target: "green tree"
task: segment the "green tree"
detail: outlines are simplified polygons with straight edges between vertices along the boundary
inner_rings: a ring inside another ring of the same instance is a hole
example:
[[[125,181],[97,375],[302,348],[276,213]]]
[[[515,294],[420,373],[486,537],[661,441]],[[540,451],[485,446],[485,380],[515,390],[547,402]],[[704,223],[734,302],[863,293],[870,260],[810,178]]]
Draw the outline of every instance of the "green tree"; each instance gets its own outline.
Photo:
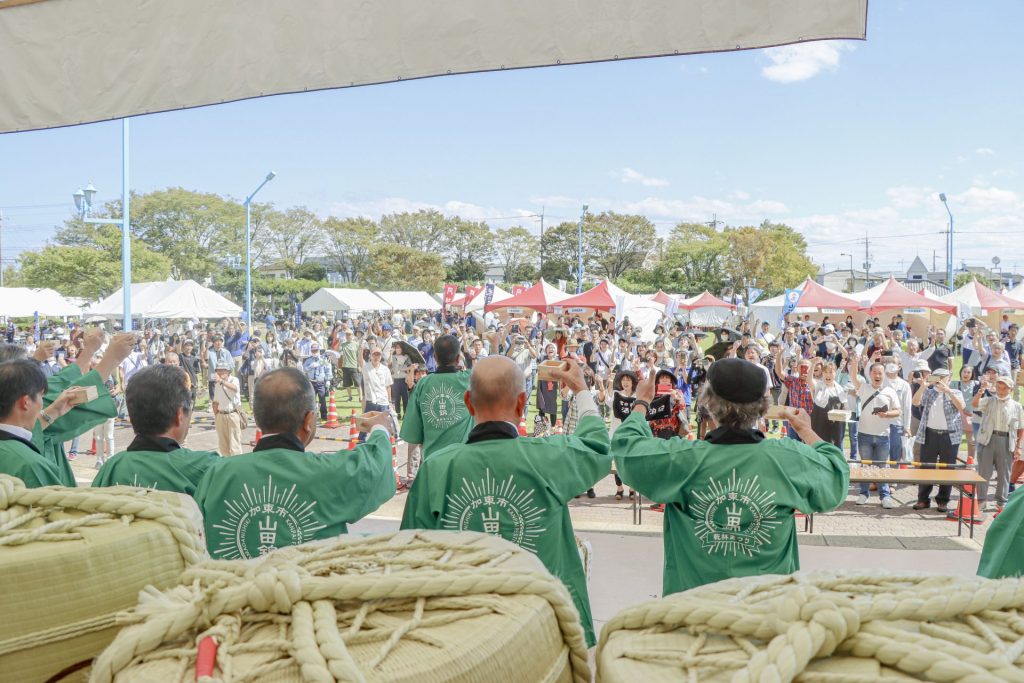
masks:
[[[998,287],[991,279],[977,273],[965,272],[954,275],[954,289],[958,289],[966,285],[975,280],[980,284],[991,289],[998,291]]]
[[[321,264],[307,261],[295,267],[293,274],[295,279],[302,279],[318,282],[327,281],[327,272],[325,267]]]
[[[374,246],[380,239],[380,227],[376,222],[366,218],[344,218],[329,217],[322,222],[324,234],[324,251],[329,263],[336,271],[345,275],[349,281],[356,282],[361,279],[370,261],[370,255]]]
[[[384,244],[376,247],[372,252],[369,266],[362,281],[365,287],[378,290],[420,290],[428,292],[438,292],[446,275],[443,259],[437,254],[424,252],[411,247],[394,244]]]
[[[574,222],[562,222],[553,228],[546,230],[542,240],[544,262],[541,271],[542,276],[551,283],[560,279],[564,279],[575,284],[577,279],[578,224]],[[595,261],[597,241],[594,237],[593,224],[585,220],[583,228],[583,239],[582,244],[584,268]]]
[[[765,290],[765,296],[771,296],[782,292],[785,288],[797,285],[809,276],[816,274],[817,267],[806,254],[807,245],[804,237],[788,225],[765,221],[757,227],[749,226],[726,228],[723,234],[730,244],[726,264],[726,271],[738,292],[748,280],[757,279],[757,287]]]
[[[321,250],[324,241],[322,224],[317,215],[303,206],[289,208],[282,212],[274,212],[269,215],[265,239],[268,243],[268,252],[273,255],[289,277],[293,276],[297,266],[303,263],[305,258]]]
[[[649,254],[657,245],[657,234],[654,224],[643,216],[618,214],[613,212],[604,212],[597,215],[587,213],[584,223],[585,238],[591,242],[593,252],[587,265],[598,274],[614,281],[627,272],[642,267]]]
[[[533,278],[523,276],[525,272],[537,273],[534,264],[538,255],[539,240],[525,228],[521,226],[516,226],[495,231],[494,238],[495,255],[503,269],[503,278],[505,282],[513,282]]]
[[[394,213],[383,216],[380,223],[381,240],[428,253],[445,252],[446,241],[450,238],[451,222],[437,210],[420,210],[415,212]]]
[[[675,294],[695,294],[707,289],[713,292],[719,292],[726,277],[724,265],[729,246],[724,236],[712,227],[699,223],[681,222],[675,226],[664,244],[663,255],[653,267],[632,272],[628,280],[651,290],[662,289]]]
[[[20,270],[19,279],[24,286],[41,288],[48,287],[57,290],[63,295],[98,300],[116,291],[122,285],[120,229],[115,226],[100,226],[98,247],[50,245],[38,252],[25,252],[19,258]],[[140,239],[132,237],[132,282],[158,281],[167,279],[171,272],[171,262],[167,257],[152,250]]]
[[[494,236],[487,224],[483,222],[474,222],[455,217],[449,220],[449,237],[445,251],[449,259],[447,278],[451,281],[461,282],[482,280],[494,254]]]

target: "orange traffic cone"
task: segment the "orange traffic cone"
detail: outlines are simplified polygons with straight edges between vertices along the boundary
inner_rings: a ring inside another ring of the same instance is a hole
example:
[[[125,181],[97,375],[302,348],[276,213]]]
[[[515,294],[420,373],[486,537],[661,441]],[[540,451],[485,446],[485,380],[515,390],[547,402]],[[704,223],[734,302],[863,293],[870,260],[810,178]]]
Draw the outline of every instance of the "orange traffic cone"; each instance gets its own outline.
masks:
[[[253,445],[253,446],[258,445],[259,441],[261,440],[263,435],[262,430],[257,427],[255,434]]]
[[[92,441],[91,447],[89,453],[89,454],[96,455],[97,453],[97,444],[95,436],[93,436]]]
[[[521,419],[518,426],[518,432],[519,436],[527,436],[528,432],[527,433],[527,428],[525,416],[521,416]]]
[[[960,498],[956,508],[947,511],[947,521],[956,521],[961,518],[964,523],[973,524],[980,524],[982,521],[976,494],[976,487],[973,485],[965,485],[961,488],[963,493]],[[968,455],[966,463],[967,469],[974,465],[974,458]]]
[[[556,419],[555,434],[560,435],[564,434],[564,431],[561,418]]]
[[[357,437],[358,433],[358,429],[356,425],[356,409],[351,410],[349,425],[349,438],[350,440]]]
[[[328,406],[328,419],[324,426],[326,428],[332,429],[340,427],[337,417],[337,413],[335,399],[333,391],[332,390]]]

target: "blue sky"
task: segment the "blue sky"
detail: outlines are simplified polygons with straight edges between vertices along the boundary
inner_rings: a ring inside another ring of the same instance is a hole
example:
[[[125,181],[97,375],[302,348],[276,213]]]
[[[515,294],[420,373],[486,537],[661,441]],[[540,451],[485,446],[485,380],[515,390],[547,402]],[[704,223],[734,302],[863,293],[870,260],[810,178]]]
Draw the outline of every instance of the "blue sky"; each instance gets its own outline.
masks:
[[[905,268],[917,253],[930,265],[933,248],[943,269],[946,214],[936,195],[944,190],[957,219],[956,260],[982,266],[999,254],[1005,268],[1024,270],[1020,236],[1024,231],[1024,88],[1022,84],[1024,4],[1016,0],[966,3],[949,0],[878,0],[870,4],[867,42],[816,43],[776,49],[459,76],[345,90],[278,97],[132,119],[132,188],[141,192],[176,185],[243,198],[272,169],[279,175],[259,196],[280,206],[305,205],[321,214],[379,216],[386,212],[431,207],[503,227],[520,223],[538,231],[539,223],[526,215],[545,210],[548,225],[578,217],[581,208],[644,213],[665,233],[679,220],[756,224],[766,218],[791,224],[807,236],[813,259],[827,267],[848,267],[850,252],[860,268],[868,233],[873,271]],[[3,262],[21,250],[41,248],[71,208],[70,193],[91,180],[104,200],[120,192],[120,123],[104,123],[59,130],[0,135],[0,208],[4,213]]]

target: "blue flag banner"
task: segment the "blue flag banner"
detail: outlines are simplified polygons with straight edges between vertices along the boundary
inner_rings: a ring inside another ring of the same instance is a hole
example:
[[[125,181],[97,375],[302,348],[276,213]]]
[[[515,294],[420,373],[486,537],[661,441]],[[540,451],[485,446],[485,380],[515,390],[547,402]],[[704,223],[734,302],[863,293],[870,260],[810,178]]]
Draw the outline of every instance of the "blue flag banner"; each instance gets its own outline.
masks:
[[[485,285],[484,298],[485,306],[490,304],[493,299],[495,286],[494,283],[489,283]]]
[[[760,298],[764,291],[763,289],[751,288],[749,291],[749,298],[748,305],[752,305],[754,303]]]
[[[802,290],[796,289],[786,289],[784,295],[784,305],[778,321],[778,326],[780,330],[784,327],[784,317],[796,309],[802,295]]]

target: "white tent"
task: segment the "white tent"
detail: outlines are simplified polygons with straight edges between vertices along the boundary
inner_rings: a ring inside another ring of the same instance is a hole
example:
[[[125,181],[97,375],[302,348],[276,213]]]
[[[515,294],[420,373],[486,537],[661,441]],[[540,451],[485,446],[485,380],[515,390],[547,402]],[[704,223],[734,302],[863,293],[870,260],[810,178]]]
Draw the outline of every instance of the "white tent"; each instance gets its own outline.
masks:
[[[397,0],[369,3],[359,0],[306,0],[297,3],[274,0],[179,0],[156,2],[141,0],[43,1],[0,2],[0,133],[72,125],[279,94],[401,81],[440,75],[758,48],[825,39],[865,39],[868,0],[646,0],[640,3],[617,0]]]
[[[441,310],[441,304],[436,301],[430,294],[422,291],[379,291],[374,293],[388,304],[390,308],[397,310],[419,310],[434,311]]]
[[[321,288],[302,303],[302,311],[317,312],[329,311],[340,312],[351,312],[355,313],[392,310],[392,306],[369,290],[365,289]]]
[[[133,317],[156,319],[209,319],[240,317],[243,309],[221,295],[191,280],[133,283],[131,305]],[[123,289],[118,291],[88,309],[87,314],[91,316],[102,316],[108,318],[120,318],[123,314]]]
[[[52,289],[36,289],[13,287],[0,289],[0,316],[15,317],[32,317],[37,313],[42,316],[69,317],[81,316],[82,310]]]

